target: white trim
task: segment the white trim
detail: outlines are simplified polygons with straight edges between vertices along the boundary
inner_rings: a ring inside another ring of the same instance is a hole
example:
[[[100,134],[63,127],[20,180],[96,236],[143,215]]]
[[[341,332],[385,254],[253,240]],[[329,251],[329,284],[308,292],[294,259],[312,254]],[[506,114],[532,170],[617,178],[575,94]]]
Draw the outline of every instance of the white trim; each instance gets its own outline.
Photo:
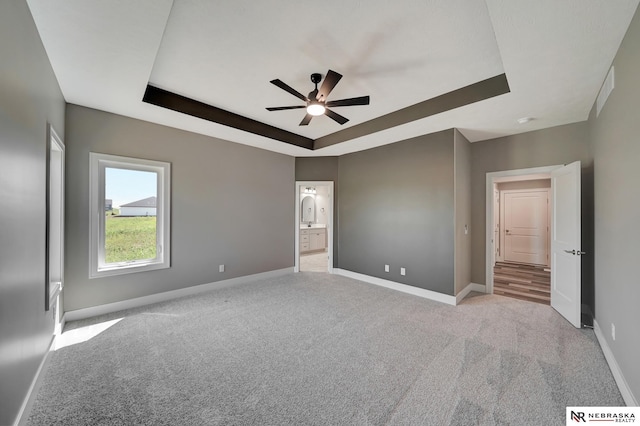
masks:
[[[456,305],[456,297],[425,289],[391,281],[358,273],[338,268],[334,268],[333,272],[338,275],[350,278],[402,292],[451,305]]]
[[[493,195],[494,183],[499,181],[503,182],[507,180],[501,178],[513,177],[516,180],[532,180],[541,178],[532,175],[549,174],[554,170],[563,166],[561,165],[547,166],[523,169],[519,169],[486,173],[486,181],[485,190],[486,194],[485,201],[486,212],[485,257],[485,279],[486,291],[489,295],[493,293],[493,267],[495,260],[495,254],[492,243],[494,230],[492,225],[493,221],[494,208]]]
[[[54,283],[50,283],[50,296],[49,301],[50,307],[55,301],[55,300],[59,295],[61,292],[62,287],[62,283],[60,282],[52,282]],[[53,284],[53,287],[51,287],[51,284]]]
[[[456,295],[456,305],[460,303],[470,292],[474,291],[484,293],[486,293],[486,286],[482,284],[473,283],[469,283],[465,288]]]
[[[170,262],[171,244],[170,240],[171,184],[171,164],[167,162],[112,155],[90,152],[90,187],[89,226],[89,279],[169,268]],[[156,229],[156,258],[152,259],[106,264],[105,256],[105,170],[108,168],[126,169],[156,173],[157,178]]]
[[[50,151],[55,150],[61,153],[60,166],[60,197],[59,202],[61,203],[60,210],[60,223],[58,224],[60,236],[60,247],[56,247],[60,251],[58,256],[60,263],[58,266],[60,272],[59,276],[60,290],[64,287],[64,267],[65,259],[64,255],[65,251],[65,200],[66,174],[65,170],[66,164],[66,148],[64,143],[57,133],[52,125],[48,122],[48,127],[50,146]],[[50,246],[47,255],[50,256],[51,247]],[[50,155],[49,161],[51,161],[51,153]],[[46,278],[50,280],[50,276]],[[48,232],[51,232],[49,228]],[[49,196],[51,195],[49,191]]]
[[[606,360],[624,400],[627,406],[639,406],[638,401],[633,394],[623,375],[621,370],[614,356],[612,351],[607,342],[597,321],[594,318],[594,332],[602,350]]]
[[[333,262],[333,240],[334,234],[333,230],[334,201],[334,181],[296,181],[295,184],[295,231],[294,264],[294,272],[299,272],[300,256],[300,201],[300,191],[302,187],[309,186],[329,186],[329,207],[328,218],[326,227],[327,239],[328,273],[334,273]]]
[[[22,426],[27,424],[27,420],[41,384],[41,382],[47,367],[49,359],[49,354],[55,349],[54,344],[54,335],[52,337],[49,348],[45,354],[38,368],[29,388],[14,422],[12,426]]]
[[[85,308],[65,312],[65,321],[73,321],[134,308],[196,294],[208,291],[242,284],[262,279],[274,278],[292,273],[294,269],[287,268],[260,273],[199,285],[189,287],[116,302]]]

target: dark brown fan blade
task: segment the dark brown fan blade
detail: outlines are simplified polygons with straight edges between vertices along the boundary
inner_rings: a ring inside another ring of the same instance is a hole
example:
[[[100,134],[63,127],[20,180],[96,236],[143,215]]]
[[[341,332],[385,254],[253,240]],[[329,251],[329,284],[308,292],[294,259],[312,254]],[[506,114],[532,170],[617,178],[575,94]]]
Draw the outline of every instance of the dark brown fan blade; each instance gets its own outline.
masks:
[[[340,80],[342,77],[342,75],[332,70],[328,70],[328,72],[320,88],[316,97],[317,101],[322,99],[326,100],[329,94]]]
[[[283,106],[281,107],[267,107],[266,109],[270,111],[275,111],[286,110],[297,109],[306,108],[306,106]]]
[[[299,125],[301,126],[305,126],[309,124],[309,123],[313,117],[311,114],[306,114],[302,121],[301,121]]]
[[[325,110],[325,115],[342,125],[349,121],[348,119],[328,109]]]
[[[326,102],[326,107],[340,107],[344,106],[365,105],[369,105],[370,101],[370,96],[363,96],[361,97],[352,98],[330,101]]]
[[[306,102],[310,101],[309,100],[308,98],[278,79],[276,79],[271,81],[271,83],[284,90],[295,96],[300,99]]]

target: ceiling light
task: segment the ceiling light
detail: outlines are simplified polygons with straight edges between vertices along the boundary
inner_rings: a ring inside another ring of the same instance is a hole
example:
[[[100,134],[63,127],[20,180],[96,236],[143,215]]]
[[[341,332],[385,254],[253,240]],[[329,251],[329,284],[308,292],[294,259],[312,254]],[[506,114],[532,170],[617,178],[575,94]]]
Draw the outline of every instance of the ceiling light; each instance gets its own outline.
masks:
[[[524,117],[517,119],[517,121],[520,124],[524,124],[534,120],[536,118],[532,117]]]
[[[317,116],[321,115],[325,113],[325,106],[321,103],[317,101],[311,101],[308,105],[306,109],[307,113],[313,116]]]

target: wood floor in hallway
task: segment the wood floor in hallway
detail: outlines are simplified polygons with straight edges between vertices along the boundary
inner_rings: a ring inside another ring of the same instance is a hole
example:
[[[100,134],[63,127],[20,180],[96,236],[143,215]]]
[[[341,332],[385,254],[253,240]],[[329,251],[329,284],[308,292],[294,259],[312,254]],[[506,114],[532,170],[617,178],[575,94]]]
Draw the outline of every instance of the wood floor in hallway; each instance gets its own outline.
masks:
[[[494,269],[494,294],[550,305],[550,272],[544,269],[549,269],[543,266],[512,263],[508,262],[496,262]]]

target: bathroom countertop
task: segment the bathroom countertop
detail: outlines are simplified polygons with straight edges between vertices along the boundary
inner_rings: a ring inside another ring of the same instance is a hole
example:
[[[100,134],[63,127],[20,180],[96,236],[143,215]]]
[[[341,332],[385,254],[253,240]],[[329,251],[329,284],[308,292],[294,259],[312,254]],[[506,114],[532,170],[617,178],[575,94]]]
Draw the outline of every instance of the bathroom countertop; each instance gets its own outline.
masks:
[[[311,229],[326,228],[326,225],[324,224],[313,224],[309,227],[308,225],[301,224],[300,227],[300,229]]]

